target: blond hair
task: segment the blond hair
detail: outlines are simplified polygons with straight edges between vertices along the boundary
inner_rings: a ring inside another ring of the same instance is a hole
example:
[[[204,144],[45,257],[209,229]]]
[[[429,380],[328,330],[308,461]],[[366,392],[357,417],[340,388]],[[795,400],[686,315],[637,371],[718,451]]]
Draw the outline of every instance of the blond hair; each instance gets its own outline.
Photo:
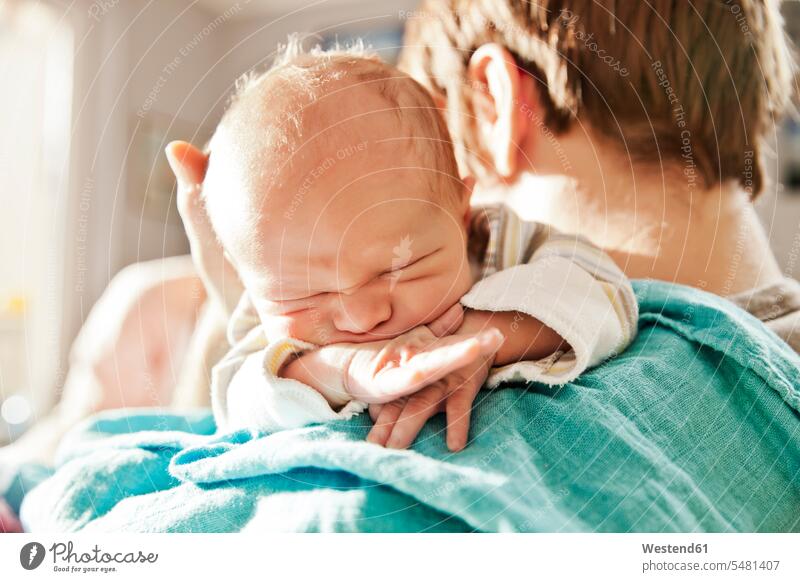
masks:
[[[336,89],[330,90],[332,82],[345,80],[370,89],[386,103],[388,109],[395,112],[400,127],[410,139],[408,143],[423,166],[434,169],[435,191],[449,194],[450,201],[458,200],[454,184],[458,182],[458,170],[450,134],[442,112],[435,104],[429,91],[407,74],[384,62],[359,41],[347,47],[337,45],[330,49],[323,49],[318,46],[306,49],[300,36],[291,35],[287,44],[279,48],[278,54],[268,70],[261,72],[251,71],[242,76],[236,83],[234,91],[219,126],[234,116],[238,106],[254,88],[266,80],[278,76],[281,87],[290,90],[303,97],[273,123],[272,143],[288,144],[290,132],[299,129],[303,110],[310,103],[329,96],[336,100]],[[213,159],[213,147],[209,146],[209,152]]]
[[[636,159],[657,163],[662,157],[683,162],[686,171],[695,172],[705,187],[733,178],[754,197],[764,188],[764,142],[776,120],[793,101],[795,66],[783,28],[777,0],[723,0],[694,3],[681,0],[618,1],[610,0],[425,0],[407,24],[401,68],[447,99],[450,128],[459,161],[479,177],[488,171],[487,156],[476,132],[467,83],[467,67],[471,54],[484,43],[500,43],[512,53],[518,66],[539,82],[544,124],[556,133],[564,132],[579,116],[606,137],[611,137]]]

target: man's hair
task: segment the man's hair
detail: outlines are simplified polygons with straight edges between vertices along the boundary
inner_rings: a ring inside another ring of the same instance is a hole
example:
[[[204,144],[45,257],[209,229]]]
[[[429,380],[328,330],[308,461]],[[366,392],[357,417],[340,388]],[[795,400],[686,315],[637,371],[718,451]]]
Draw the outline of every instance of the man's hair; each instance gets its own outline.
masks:
[[[472,53],[484,43],[500,43],[512,53],[518,66],[538,82],[543,119],[537,120],[558,135],[579,118],[624,147],[622,152],[639,161],[657,163],[662,159],[679,162],[686,177],[705,187],[734,178],[754,198],[764,187],[763,153],[765,140],[778,117],[791,105],[796,71],[777,0],[647,0],[425,0],[408,22],[400,66],[433,91],[446,96],[457,157],[475,175],[487,173],[486,155],[478,141],[467,78],[467,66]]]
[[[291,35],[287,44],[279,48],[278,55],[268,70],[260,72],[250,71],[238,80],[221,121],[220,126],[237,116],[237,107],[257,85],[277,75],[276,85],[299,96],[282,115],[275,115],[268,141],[272,144],[293,147],[291,135],[299,130],[306,107],[321,99],[350,99],[346,93],[337,95],[341,87],[335,82],[344,80],[371,90],[385,102],[386,108],[394,113],[401,133],[392,138],[410,138],[404,143],[398,141],[398,147],[406,146],[420,158],[420,166],[434,170],[430,180],[436,192],[448,195],[451,202],[457,199],[458,168],[449,131],[442,112],[436,105],[429,91],[407,74],[384,62],[360,42],[346,47],[336,46],[327,50],[316,46],[306,51],[301,37]],[[212,160],[214,137],[207,147]],[[249,123],[246,118],[235,123]]]

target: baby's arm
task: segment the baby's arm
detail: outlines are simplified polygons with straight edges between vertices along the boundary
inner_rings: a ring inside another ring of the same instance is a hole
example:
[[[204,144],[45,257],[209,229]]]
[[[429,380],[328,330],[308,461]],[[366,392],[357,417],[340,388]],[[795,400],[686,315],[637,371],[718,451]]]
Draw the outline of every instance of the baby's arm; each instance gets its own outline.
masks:
[[[527,249],[514,259],[514,253],[507,253],[516,264],[506,266],[481,280],[461,299],[461,305],[473,311],[465,325],[478,326],[486,321],[497,321],[493,324],[508,338],[489,376],[488,387],[494,387],[504,381],[536,381],[552,385],[560,385],[572,381],[587,369],[596,365],[627,347],[636,335],[638,312],[636,298],[629,280],[607,255],[587,241],[579,237],[563,235],[547,227],[537,226],[529,242],[514,247]],[[507,236],[504,247],[511,246]],[[520,229],[510,228],[512,234]]]
[[[538,320],[528,314],[516,311],[500,312],[485,311],[466,309],[463,322],[458,333],[475,333],[492,327],[497,329],[505,336],[505,341],[496,353],[493,362],[493,366],[502,366],[528,360],[541,360],[560,350],[569,350],[568,346],[561,336]]]

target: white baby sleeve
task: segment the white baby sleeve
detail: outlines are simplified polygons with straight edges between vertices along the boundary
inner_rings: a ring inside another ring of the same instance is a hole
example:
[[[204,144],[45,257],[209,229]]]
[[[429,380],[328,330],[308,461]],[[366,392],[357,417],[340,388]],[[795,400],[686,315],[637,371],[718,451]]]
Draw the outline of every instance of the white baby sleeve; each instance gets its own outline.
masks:
[[[535,252],[530,262],[499,271],[478,282],[461,300],[462,305],[471,309],[500,312],[505,311],[518,311],[534,317],[558,333],[572,348],[566,352],[557,352],[542,360],[520,362],[492,369],[486,385],[492,388],[505,381],[536,381],[552,385],[559,385],[573,380],[588,368],[623,350],[635,335],[638,310],[630,283],[602,252],[582,240],[573,241],[572,253],[565,253],[563,240],[559,240],[559,252]],[[576,248],[580,250],[580,256],[572,256]]]
[[[323,396],[311,387],[292,379],[278,377],[277,373],[289,356],[311,349],[317,349],[316,345],[289,338],[270,342],[264,336],[260,328],[253,328],[212,370],[212,404],[218,430],[226,432],[243,429],[271,432],[335,420],[345,420],[364,410],[367,405],[354,401],[350,402],[337,412],[333,410]]]

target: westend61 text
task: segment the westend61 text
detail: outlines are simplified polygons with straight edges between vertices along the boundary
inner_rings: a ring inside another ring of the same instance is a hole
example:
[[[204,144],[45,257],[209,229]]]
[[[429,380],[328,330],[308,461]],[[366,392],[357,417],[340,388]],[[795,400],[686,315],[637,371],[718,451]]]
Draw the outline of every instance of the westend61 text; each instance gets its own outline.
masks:
[[[698,544],[678,545],[674,545],[668,544],[664,545],[642,544],[643,553],[658,553],[681,554],[687,553],[691,554],[708,553],[707,544]]]

